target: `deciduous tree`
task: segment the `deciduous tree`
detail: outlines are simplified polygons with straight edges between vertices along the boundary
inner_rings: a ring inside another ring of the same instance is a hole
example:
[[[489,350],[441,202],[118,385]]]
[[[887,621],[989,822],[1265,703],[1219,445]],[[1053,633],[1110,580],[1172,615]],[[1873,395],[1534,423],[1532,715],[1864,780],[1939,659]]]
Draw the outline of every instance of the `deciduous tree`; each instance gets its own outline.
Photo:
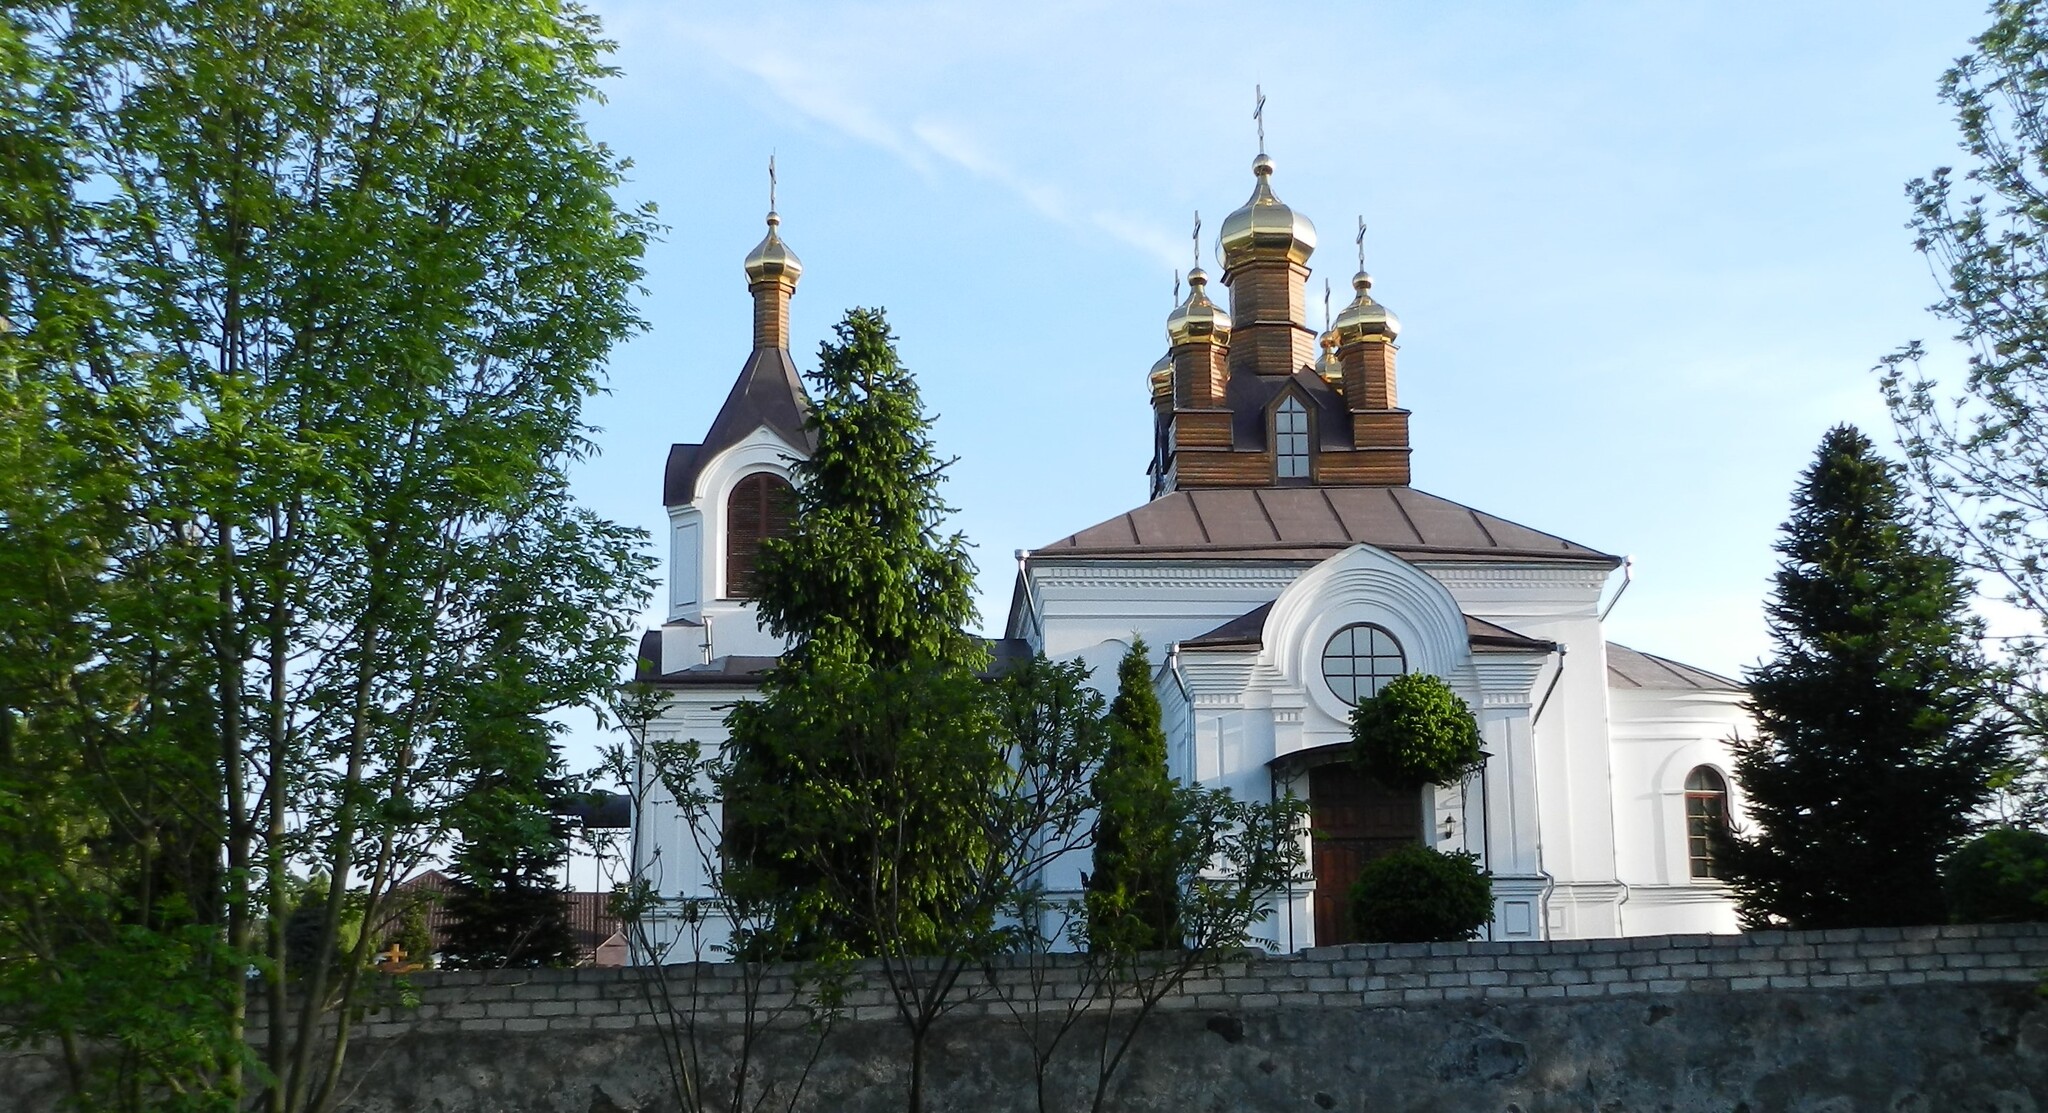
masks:
[[[27,0],[0,21],[0,495],[0,1005],[25,1039],[57,1041],[78,1099],[92,1107],[320,1109],[334,1105],[372,932],[347,933],[345,916],[376,922],[390,888],[444,835],[452,799],[481,769],[489,732],[595,697],[615,680],[647,578],[641,537],[574,506],[566,469],[590,448],[581,414],[611,344],[639,325],[630,304],[648,217],[616,205],[622,163],[585,134],[579,113],[607,72],[593,19],[549,0],[114,0]],[[514,611],[527,653],[548,670],[486,714],[465,695],[489,669]],[[296,877],[318,873],[351,893],[317,913],[309,954],[345,957],[294,970],[285,932]],[[268,1013],[269,1038],[245,1044],[250,1005]]]
[[[2035,771],[2010,799],[2009,819],[2037,824],[2048,822],[2048,787],[2041,744],[2048,732],[2048,551],[2048,446],[2048,129],[2048,5],[2036,0],[2000,0],[1990,5],[1992,23],[1942,77],[1938,95],[1955,110],[1964,161],[1908,183],[1916,243],[1944,288],[1931,312],[1955,328],[1968,360],[1961,368],[1946,367],[1915,342],[1883,361],[1881,384],[1904,451],[1909,480],[1939,539],[1969,570],[1983,575],[1983,587],[2020,611],[2024,625],[1999,643],[2000,699],[2034,740],[2026,759]]]

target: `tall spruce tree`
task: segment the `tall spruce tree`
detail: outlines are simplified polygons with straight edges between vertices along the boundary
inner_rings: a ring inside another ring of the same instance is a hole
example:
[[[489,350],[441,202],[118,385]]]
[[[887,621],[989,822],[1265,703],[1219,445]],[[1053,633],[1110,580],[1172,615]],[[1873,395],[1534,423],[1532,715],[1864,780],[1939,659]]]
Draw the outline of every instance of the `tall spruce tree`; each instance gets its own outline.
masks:
[[[1736,892],[1745,923],[1806,929],[1935,923],[1946,920],[1937,865],[1966,833],[2005,757],[2004,734],[1985,714],[1984,675],[1966,606],[1969,588],[1952,559],[1931,548],[1908,522],[1895,466],[1852,426],[1830,430],[1794,496],[1794,510],[1776,550],[1783,556],[1768,617],[1776,656],[1747,675],[1758,734],[1736,742],[1736,771],[1755,833],[1738,832],[1717,849],[1721,872]]]
[[[1015,780],[980,672],[990,663],[986,649],[965,630],[974,617],[971,562],[964,537],[939,533],[946,506],[937,491],[946,465],[935,453],[915,382],[899,361],[882,312],[856,308],[836,328],[837,342],[822,345],[808,424],[818,447],[796,466],[796,505],[789,537],[764,541],[756,582],[761,621],[791,644],[763,684],[761,700],[738,705],[728,714],[732,760],[719,785],[728,816],[725,886],[774,909],[763,937],[740,941],[752,955],[878,958],[910,1047],[909,1110],[923,1109],[927,1041],[962,971],[1004,941],[996,918],[1008,902],[1009,857],[990,815],[1001,815]]]
[[[1178,864],[1174,859],[1174,788],[1167,770],[1167,746],[1146,643],[1135,637],[1118,668],[1118,692],[1108,711],[1108,751],[1092,782],[1098,813],[1093,870],[1089,877],[1087,902],[1090,945],[1134,952],[1161,949],[1178,945]]]
[[[836,328],[837,341],[822,344],[808,423],[818,447],[794,466],[796,503],[790,535],[763,542],[755,595],[764,626],[791,644],[763,684],[761,700],[737,705],[730,714],[732,765],[721,787],[727,813],[727,886],[785,903],[774,939],[751,940],[756,949],[797,954],[872,955],[905,929],[912,950],[941,950],[952,927],[933,914],[956,885],[978,826],[978,801],[997,751],[977,674],[989,663],[985,648],[965,630],[974,617],[971,563],[963,536],[938,532],[947,507],[937,492],[946,463],[936,455],[915,382],[899,361],[882,312],[856,308]]]

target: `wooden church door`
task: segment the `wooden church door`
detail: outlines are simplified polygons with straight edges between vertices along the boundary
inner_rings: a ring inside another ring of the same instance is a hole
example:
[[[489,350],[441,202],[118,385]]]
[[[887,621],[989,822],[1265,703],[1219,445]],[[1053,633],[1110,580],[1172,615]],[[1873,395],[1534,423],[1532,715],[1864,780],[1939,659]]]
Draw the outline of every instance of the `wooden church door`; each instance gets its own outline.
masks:
[[[1313,852],[1315,944],[1321,946],[1358,941],[1351,919],[1350,892],[1365,865],[1398,847],[1422,841],[1422,798],[1420,788],[1392,790],[1361,774],[1348,763],[1335,763],[1312,769],[1309,775],[1310,822]]]

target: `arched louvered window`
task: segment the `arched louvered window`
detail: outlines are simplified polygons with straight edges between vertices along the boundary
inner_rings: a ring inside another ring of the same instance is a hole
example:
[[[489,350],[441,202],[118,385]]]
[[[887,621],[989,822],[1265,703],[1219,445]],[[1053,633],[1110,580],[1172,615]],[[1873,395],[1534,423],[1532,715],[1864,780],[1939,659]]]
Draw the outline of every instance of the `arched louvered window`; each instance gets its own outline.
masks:
[[[793,487],[778,476],[767,473],[757,473],[744,478],[733,488],[727,503],[726,530],[726,596],[732,598],[753,598],[754,578],[761,543],[765,538],[786,536],[790,530],[794,500]]]
[[[1724,779],[1719,772],[1708,766],[1699,766],[1690,772],[1685,782],[1685,796],[1690,876],[1695,879],[1713,879],[1719,877],[1712,854],[1716,834],[1726,828],[1728,790]]]
[[[1309,446],[1309,419],[1307,411],[1298,397],[1289,394],[1273,412],[1273,441],[1275,453],[1276,477],[1280,479],[1306,478],[1310,475]]]

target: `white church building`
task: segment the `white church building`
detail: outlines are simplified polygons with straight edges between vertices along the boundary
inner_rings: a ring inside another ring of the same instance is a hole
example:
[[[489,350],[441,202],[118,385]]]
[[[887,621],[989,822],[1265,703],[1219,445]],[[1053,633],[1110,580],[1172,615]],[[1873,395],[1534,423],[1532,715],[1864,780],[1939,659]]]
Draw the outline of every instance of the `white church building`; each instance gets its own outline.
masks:
[[[1290,792],[1308,801],[1312,881],[1277,902],[1261,942],[1277,951],[1353,940],[1346,897],[1364,862],[1409,842],[1476,853],[1493,877],[1492,939],[1562,939],[1737,929],[1734,908],[1708,853],[1708,827],[1740,816],[1725,738],[1747,726],[1736,681],[1606,641],[1602,620],[1626,581],[1621,558],[1410,487],[1408,416],[1396,397],[1397,322],[1359,272],[1353,299],[1322,336],[1303,322],[1314,226],[1273,194],[1271,160],[1259,156],[1251,198],[1223,223],[1220,240],[1227,310],[1212,298],[1200,269],[1165,324],[1168,348],[1147,379],[1156,432],[1149,502],[1018,555],[1018,577],[998,656],[1034,653],[1086,661],[1106,695],[1134,632],[1153,649],[1174,777],[1262,799]],[[653,734],[720,745],[726,707],[749,697],[783,646],[759,628],[748,595],[760,539],[787,527],[777,493],[810,446],[803,426],[808,404],[788,349],[789,303],[802,271],[769,214],[769,233],[744,262],[754,301],[754,348],[702,442],[672,447],[663,482],[672,535],[666,624],[643,639],[641,676],[669,694]],[[1488,760],[1464,783],[1393,793],[1356,774],[1345,757],[1352,704],[1410,670],[1444,678],[1476,711]],[[638,816],[636,869],[668,898],[704,891],[711,832],[690,832],[672,804],[657,797]],[[1084,862],[1047,885],[1078,890]]]

